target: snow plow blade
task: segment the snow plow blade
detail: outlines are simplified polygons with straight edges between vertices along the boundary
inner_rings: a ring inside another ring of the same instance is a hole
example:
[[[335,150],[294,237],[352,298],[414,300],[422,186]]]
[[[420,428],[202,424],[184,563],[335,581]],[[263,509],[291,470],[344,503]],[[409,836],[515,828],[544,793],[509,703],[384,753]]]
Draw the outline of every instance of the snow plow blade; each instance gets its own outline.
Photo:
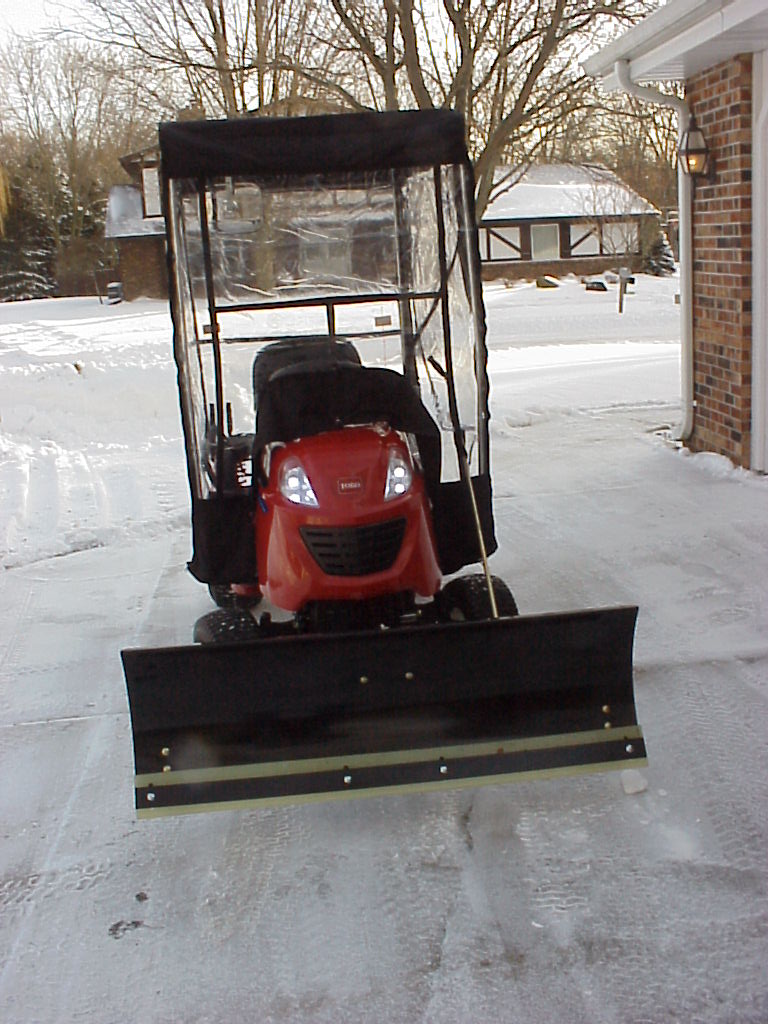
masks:
[[[646,763],[643,736],[636,719],[632,678],[632,649],[637,608],[621,608],[400,628],[386,631],[270,638],[245,643],[122,651],[134,739],[136,808],[141,818],[210,810],[484,784],[625,768]]]

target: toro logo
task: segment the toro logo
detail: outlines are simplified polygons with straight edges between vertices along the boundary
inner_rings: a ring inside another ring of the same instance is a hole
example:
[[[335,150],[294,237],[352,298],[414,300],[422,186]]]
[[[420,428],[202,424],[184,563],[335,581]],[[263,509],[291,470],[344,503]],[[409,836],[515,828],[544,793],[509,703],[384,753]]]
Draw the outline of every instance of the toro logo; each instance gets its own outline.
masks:
[[[358,492],[363,489],[363,483],[361,478],[357,477],[351,477],[349,478],[341,478],[337,480],[337,486],[340,494],[344,494]]]

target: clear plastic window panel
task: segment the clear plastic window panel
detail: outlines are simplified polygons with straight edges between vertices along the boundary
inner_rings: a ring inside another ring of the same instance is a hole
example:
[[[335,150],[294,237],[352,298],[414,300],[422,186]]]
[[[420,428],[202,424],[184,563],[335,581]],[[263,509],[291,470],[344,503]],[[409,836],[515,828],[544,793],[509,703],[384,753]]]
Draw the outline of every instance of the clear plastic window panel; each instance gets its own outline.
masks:
[[[208,190],[208,211],[217,304],[288,298],[305,298],[336,293],[359,294],[391,290],[397,282],[396,237],[392,174],[347,175],[333,181],[316,176],[271,180],[268,185],[251,180],[225,179],[214,183]]]
[[[477,293],[470,246],[473,238],[473,226],[469,221],[469,211],[463,199],[465,189],[471,187],[463,177],[467,172],[463,167],[453,166],[441,168],[440,189],[445,239],[445,261],[447,273],[448,315],[450,338],[446,339],[441,304],[423,300],[417,301],[418,365],[422,399],[443,431],[443,479],[458,479],[459,471],[455,450],[450,434],[452,428],[448,385],[444,373],[446,369],[446,341],[450,341],[454,386],[460,426],[464,432],[471,472],[476,473],[479,467],[477,442],[479,410],[477,401],[476,354],[478,343],[480,297]],[[429,262],[422,256],[418,266],[424,277],[439,276],[439,253],[436,248]],[[421,205],[423,221],[438,219],[433,180],[432,183],[432,211],[428,213],[426,205]],[[437,223],[423,224],[425,237],[438,238]]]
[[[213,296],[220,348],[226,434],[247,434],[254,429],[252,365],[259,348],[274,341],[301,336],[332,336],[353,341],[364,363],[401,369],[409,359],[417,371],[422,399],[444,432],[451,429],[446,380],[445,326],[440,292],[439,213],[433,168],[419,170],[376,172],[328,178],[298,176],[266,181],[227,178],[208,183],[203,200],[209,238]],[[181,305],[177,344],[184,347],[186,401],[198,454],[197,489],[207,494],[206,468],[216,436],[213,335],[204,261],[204,227],[196,181],[172,181],[171,201],[176,204],[174,236],[176,286]],[[440,204],[444,225],[452,353],[458,406],[469,452],[473,454],[478,418],[474,364],[477,339],[476,302],[468,243],[471,238],[462,191],[468,187],[463,166],[440,171]],[[458,475],[450,437],[443,450],[448,479]]]
[[[205,336],[204,329],[208,316],[204,293],[189,270],[196,261],[202,267],[199,228],[191,231],[192,242],[189,238],[190,205],[197,200],[176,188],[171,193],[170,202],[175,205],[176,215],[171,218],[173,249],[176,255],[173,269],[178,299],[176,311],[175,335],[176,357],[180,372],[179,378],[191,453],[191,480],[194,491],[199,497],[206,497],[210,492],[210,479],[204,466],[204,452],[207,446],[207,436],[210,432],[210,406],[215,400],[213,353],[210,338]]]

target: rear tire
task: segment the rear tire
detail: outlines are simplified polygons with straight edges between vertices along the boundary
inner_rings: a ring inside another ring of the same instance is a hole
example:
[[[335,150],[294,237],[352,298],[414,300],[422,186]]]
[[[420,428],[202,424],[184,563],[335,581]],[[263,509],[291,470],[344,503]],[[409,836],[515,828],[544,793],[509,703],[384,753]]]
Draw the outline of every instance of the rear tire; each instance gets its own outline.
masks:
[[[493,618],[486,577],[482,573],[457,578],[447,583],[436,597],[439,615],[441,621],[480,621]],[[515,599],[505,582],[497,577],[491,576],[497,608],[500,617],[513,617],[519,614]]]
[[[244,610],[255,607],[260,603],[262,596],[259,592],[247,595],[241,595],[233,592],[230,584],[209,584],[208,587],[210,596],[216,605],[222,609],[239,609]]]

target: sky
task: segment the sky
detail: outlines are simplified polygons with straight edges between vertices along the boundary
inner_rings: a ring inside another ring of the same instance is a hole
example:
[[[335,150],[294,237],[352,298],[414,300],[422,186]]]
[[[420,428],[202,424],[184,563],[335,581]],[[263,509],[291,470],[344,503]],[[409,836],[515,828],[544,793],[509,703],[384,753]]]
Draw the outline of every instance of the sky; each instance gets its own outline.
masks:
[[[74,14],[63,9],[60,4],[49,0],[2,0],[2,16],[0,20],[0,41],[4,41],[13,33],[20,35],[35,34],[45,29],[54,27],[60,19],[74,20]],[[67,3],[68,8],[79,6],[79,3]]]

